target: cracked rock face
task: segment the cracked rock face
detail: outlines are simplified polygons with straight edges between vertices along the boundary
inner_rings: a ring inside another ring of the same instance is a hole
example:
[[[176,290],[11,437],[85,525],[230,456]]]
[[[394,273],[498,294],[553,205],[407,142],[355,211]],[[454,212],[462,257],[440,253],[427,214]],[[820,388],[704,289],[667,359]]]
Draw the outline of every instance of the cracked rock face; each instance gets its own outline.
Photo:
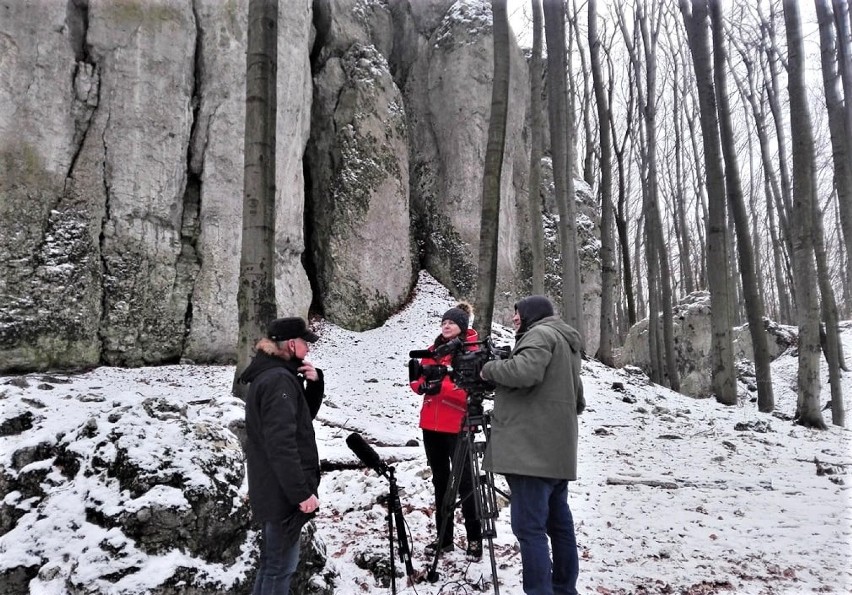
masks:
[[[329,59],[316,76],[312,141],[309,145],[308,160],[314,173],[312,194],[315,253],[324,254],[317,262],[318,280],[327,317],[348,328],[364,330],[381,325],[406,300],[414,272],[409,230],[408,177],[408,134],[402,97],[388,70],[387,62],[373,46],[356,44],[341,56]]]
[[[24,3],[0,0],[0,371],[82,368],[100,364],[134,366],[182,361],[225,363],[235,360],[238,325],[237,297],[242,236],[243,160],[248,0],[77,0]],[[362,1],[358,0],[293,0],[279,12],[276,146],[275,287],[280,315],[306,315],[314,297],[330,320],[352,330],[376,327],[404,303],[419,268],[425,268],[460,299],[473,299],[477,278],[483,164],[489,123],[493,53],[489,2],[441,0]],[[526,214],[528,154],[524,129],[528,84],[524,56],[512,42],[509,110],[502,176],[495,321],[508,323],[517,297],[529,291],[529,226]]]
[[[136,365],[191,359],[199,361],[232,361],[237,330],[236,300],[241,230],[247,0],[71,1],[0,4],[0,207],[0,368],[7,370],[83,367],[97,364]],[[289,100],[279,113],[278,206],[276,264],[278,299],[295,313],[307,313],[312,293],[302,264],[304,187],[301,159],[309,131],[311,9],[306,0],[303,8],[281,16],[280,49],[289,58],[279,66],[279,95]]]

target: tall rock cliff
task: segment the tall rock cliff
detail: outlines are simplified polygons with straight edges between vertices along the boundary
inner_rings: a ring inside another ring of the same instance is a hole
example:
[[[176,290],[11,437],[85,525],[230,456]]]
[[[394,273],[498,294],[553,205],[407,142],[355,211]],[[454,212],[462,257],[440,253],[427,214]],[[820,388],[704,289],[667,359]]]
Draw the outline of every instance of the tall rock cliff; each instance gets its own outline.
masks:
[[[233,360],[237,330],[236,298],[241,234],[247,0],[118,0],[23,3],[0,0],[0,371],[148,364],[179,361],[220,362]],[[276,291],[280,314],[307,315],[311,303],[332,321],[355,330],[376,326],[406,301],[419,268],[426,268],[460,298],[473,298],[480,228],[479,211],[493,69],[490,4],[484,0],[292,0],[279,14],[276,236]],[[528,290],[526,196],[528,162],[525,129],[528,77],[524,56],[513,43],[507,140],[503,169],[496,321],[508,321],[514,301]]]

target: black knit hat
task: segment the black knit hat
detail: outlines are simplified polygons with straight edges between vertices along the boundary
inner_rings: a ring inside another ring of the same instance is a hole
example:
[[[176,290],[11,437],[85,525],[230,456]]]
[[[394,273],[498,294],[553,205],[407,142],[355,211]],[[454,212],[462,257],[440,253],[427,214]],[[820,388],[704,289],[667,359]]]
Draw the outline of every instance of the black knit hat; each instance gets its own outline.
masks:
[[[442,317],[441,321],[450,320],[460,327],[462,335],[467,332],[469,325],[469,314],[460,308],[458,307],[454,307],[446,311]]]
[[[299,317],[287,317],[273,320],[267,327],[267,337],[277,342],[298,338],[312,343],[318,341],[318,336],[310,331],[305,320]]]

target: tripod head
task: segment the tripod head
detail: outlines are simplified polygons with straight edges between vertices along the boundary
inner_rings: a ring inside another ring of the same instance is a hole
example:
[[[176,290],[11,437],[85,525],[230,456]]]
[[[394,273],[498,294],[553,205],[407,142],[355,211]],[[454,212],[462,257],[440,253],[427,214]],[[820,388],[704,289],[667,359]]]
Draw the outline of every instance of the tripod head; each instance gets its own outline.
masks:
[[[469,417],[482,416],[484,413],[483,401],[487,399],[492,400],[494,395],[490,392],[480,391],[469,391],[467,398],[467,413]]]

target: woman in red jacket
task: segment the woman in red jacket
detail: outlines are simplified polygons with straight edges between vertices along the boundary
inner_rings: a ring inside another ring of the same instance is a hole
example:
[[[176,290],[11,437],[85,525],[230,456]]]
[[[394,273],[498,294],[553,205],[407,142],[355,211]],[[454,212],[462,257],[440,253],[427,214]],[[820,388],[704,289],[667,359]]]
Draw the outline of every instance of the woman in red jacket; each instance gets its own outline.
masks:
[[[451,478],[451,464],[461,426],[467,410],[467,392],[455,386],[449,375],[445,374],[438,380],[427,380],[423,375],[411,382],[411,389],[424,396],[420,416],[420,427],[423,431],[424,448],[428,464],[432,472],[432,480],[435,491],[436,513],[436,530],[440,531],[443,518],[442,502]],[[462,501],[462,512],[467,535],[467,555],[478,560],[482,555],[481,523],[476,516],[475,497],[472,493],[472,479],[469,461],[465,459],[459,486],[459,495]],[[463,337],[466,342],[474,342],[478,339],[476,331],[468,328],[472,307],[464,302],[449,310],[442,316],[441,331],[429,351],[433,351],[437,348],[458,337]],[[453,513],[447,517],[447,524],[442,542],[437,539],[426,547],[427,554],[433,554],[439,548],[444,552],[453,551]],[[420,363],[424,366],[451,366],[452,353],[436,358],[423,358]],[[468,349],[477,349],[473,345]]]

